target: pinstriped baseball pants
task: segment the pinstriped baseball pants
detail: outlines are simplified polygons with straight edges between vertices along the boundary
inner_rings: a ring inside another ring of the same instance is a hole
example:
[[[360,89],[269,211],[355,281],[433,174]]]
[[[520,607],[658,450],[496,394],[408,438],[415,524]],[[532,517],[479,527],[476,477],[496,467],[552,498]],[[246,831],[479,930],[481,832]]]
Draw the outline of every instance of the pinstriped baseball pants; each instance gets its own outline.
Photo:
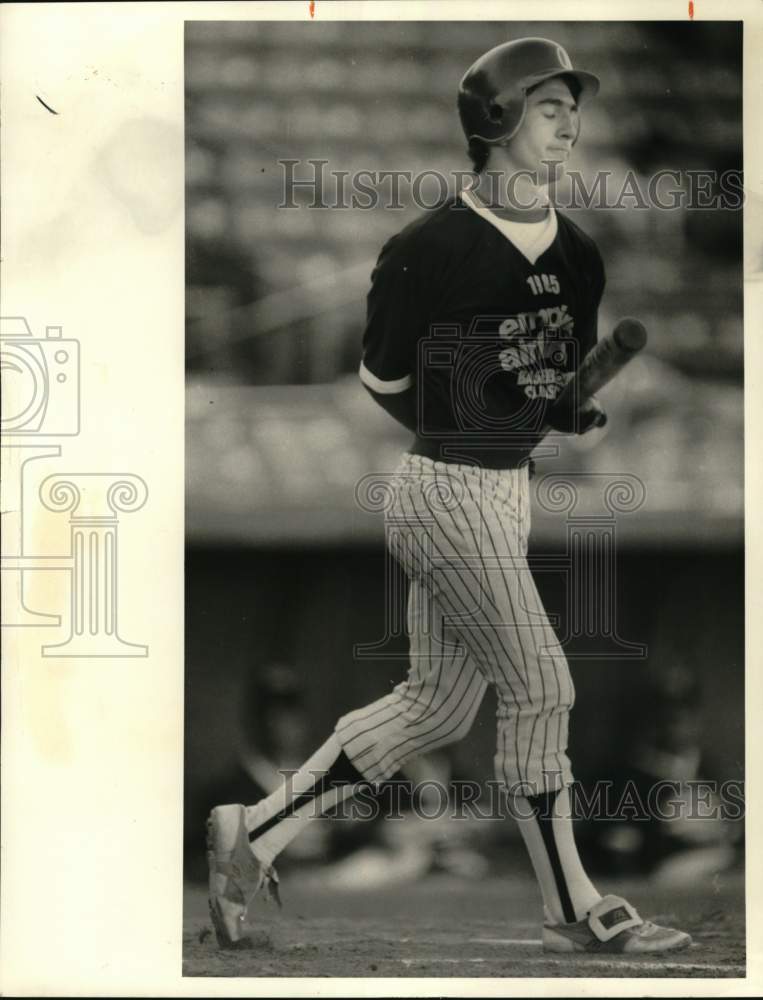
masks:
[[[575,700],[569,667],[540,599],[526,559],[530,520],[528,469],[493,470],[436,461],[405,453],[395,473],[385,516],[388,547],[404,568],[409,580],[407,623],[410,646],[410,665],[407,677],[390,694],[339,719],[335,731],[344,750],[360,772],[373,783],[387,779],[409,759],[460,740],[469,732],[488,684],[495,686],[497,697],[496,778],[517,790],[526,784],[525,795],[554,790],[573,781],[567,751],[569,712]]]

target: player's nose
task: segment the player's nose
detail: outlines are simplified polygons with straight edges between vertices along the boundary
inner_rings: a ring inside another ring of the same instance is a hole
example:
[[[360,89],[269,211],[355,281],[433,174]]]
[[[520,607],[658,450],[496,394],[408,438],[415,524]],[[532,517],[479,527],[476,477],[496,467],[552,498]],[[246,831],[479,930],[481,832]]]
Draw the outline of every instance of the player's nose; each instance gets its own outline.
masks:
[[[557,138],[573,141],[576,133],[576,129],[572,113],[568,112],[564,112],[561,116],[557,131]]]

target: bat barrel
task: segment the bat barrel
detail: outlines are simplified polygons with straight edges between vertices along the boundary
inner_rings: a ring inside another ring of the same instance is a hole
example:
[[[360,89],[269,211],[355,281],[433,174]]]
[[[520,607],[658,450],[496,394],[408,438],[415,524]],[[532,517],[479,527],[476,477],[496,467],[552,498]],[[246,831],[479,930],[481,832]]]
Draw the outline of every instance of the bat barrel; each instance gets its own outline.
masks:
[[[643,324],[637,319],[630,317],[625,317],[618,322],[613,331],[613,338],[617,346],[623,351],[629,353],[635,353],[643,349],[647,341],[647,333]]]

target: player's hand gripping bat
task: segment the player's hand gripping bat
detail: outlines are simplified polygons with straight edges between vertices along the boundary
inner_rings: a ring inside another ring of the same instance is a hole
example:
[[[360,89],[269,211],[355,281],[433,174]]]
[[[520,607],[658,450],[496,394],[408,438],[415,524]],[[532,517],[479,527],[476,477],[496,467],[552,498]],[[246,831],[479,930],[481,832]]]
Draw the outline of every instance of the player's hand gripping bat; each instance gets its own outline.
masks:
[[[603,426],[607,416],[592,396],[615,377],[643,348],[647,341],[647,332],[642,323],[634,318],[626,317],[618,322],[612,333],[602,339],[586,355],[576,373],[564,388],[556,401],[547,414],[547,424],[555,430],[581,433],[593,426]]]

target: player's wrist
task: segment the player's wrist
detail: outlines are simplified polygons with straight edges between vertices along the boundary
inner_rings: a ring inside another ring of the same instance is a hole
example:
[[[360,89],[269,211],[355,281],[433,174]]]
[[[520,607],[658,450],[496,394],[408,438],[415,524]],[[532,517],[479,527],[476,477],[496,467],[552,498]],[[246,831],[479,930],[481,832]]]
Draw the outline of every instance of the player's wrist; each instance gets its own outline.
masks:
[[[595,427],[603,427],[607,421],[607,415],[599,401],[594,396],[588,397],[579,407],[571,396],[565,396],[560,400],[550,407],[547,416],[547,422],[553,429],[565,433],[583,434]]]

